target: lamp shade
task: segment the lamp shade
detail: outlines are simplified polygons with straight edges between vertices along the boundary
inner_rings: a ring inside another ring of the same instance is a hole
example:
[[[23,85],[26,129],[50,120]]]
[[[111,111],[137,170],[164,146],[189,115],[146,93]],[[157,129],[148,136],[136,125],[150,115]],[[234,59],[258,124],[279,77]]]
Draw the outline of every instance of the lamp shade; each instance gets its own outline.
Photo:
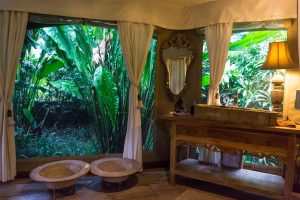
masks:
[[[298,67],[293,63],[293,62],[290,55],[287,43],[286,41],[281,41],[283,42],[275,42],[269,43],[269,47],[267,57],[261,69],[262,70],[267,70],[286,69],[290,69]]]

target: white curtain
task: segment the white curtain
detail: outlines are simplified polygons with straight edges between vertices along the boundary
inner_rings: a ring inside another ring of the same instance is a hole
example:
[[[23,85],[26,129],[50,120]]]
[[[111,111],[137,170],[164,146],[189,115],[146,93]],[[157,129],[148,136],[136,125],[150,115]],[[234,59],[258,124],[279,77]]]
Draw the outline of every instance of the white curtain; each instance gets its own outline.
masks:
[[[232,23],[227,23],[225,24],[218,24],[212,25],[205,27],[205,32],[208,50],[209,59],[210,65],[210,85],[208,97],[208,105],[221,105],[220,101],[219,86],[220,82],[221,82],[224,71],[228,53],[229,49],[230,40],[232,33]],[[201,148],[199,152],[199,159],[205,161],[211,162],[213,163],[220,164],[221,153],[215,152],[202,148]]]
[[[5,182],[14,179],[16,172],[16,158],[14,134],[14,122],[12,112],[12,104],[11,100],[14,87],[15,83],[15,79],[17,67],[21,53],[22,48],[25,35],[28,17],[28,13],[23,12],[7,11],[0,11],[0,81],[0,143],[0,181]]]
[[[138,102],[139,86],[149,49],[153,34],[154,26],[152,25],[143,24],[128,22],[118,22],[118,29],[120,38],[120,42],[123,54],[128,76],[131,82],[129,98],[129,102],[128,119],[126,136],[124,146],[123,157],[137,160],[138,162],[142,163],[142,141],[140,108],[138,106]]]
[[[232,35],[232,23],[225,23],[223,24],[216,24],[205,27],[205,32],[207,44],[209,58],[210,68],[210,84],[208,98],[208,105],[220,105],[219,85],[222,79],[224,71],[228,53],[231,35]]]

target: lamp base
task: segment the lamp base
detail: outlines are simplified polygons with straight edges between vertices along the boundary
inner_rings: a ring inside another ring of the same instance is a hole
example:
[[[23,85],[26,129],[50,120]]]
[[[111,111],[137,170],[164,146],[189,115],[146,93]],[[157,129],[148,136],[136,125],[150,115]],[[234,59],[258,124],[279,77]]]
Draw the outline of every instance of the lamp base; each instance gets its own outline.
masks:
[[[271,98],[273,107],[273,111],[277,112],[281,112],[282,114],[283,108],[282,100],[283,102],[284,91],[282,90],[276,89],[271,91]]]
[[[276,72],[276,73],[271,80],[273,85],[273,89],[271,92],[271,99],[273,107],[273,111],[280,113],[282,117],[283,107],[283,103],[282,105],[284,94],[283,86],[282,86],[284,82],[284,78],[280,73],[278,69]]]

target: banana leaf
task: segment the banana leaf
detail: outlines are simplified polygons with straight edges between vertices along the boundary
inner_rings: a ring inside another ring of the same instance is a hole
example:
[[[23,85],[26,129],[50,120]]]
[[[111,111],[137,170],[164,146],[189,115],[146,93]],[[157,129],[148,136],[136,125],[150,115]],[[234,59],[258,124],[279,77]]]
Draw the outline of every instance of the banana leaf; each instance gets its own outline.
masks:
[[[50,58],[45,61],[44,62],[42,67],[38,70],[37,75],[38,80],[45,78],[52,73],[56,71],[62,67],[64,66],[64,62],[61,59],[57,58]]]
[[[33,116],[30,111],[26,108],[23,108],[23,113],[26,118],[29,122],[31,127],[34,129],[37,127],[37,124]]]
[[[247,34],[245,37],[240,40],[237,41],[230,44],[230,51],[238,51],[246,47],[248,47],[254,44],[257,44],[265,40],[278,33],[278,31],[255,31],[257,32],[252,32]]]
[[[96,90],[96,94],[98,99],[99,104],[104,104],[105,107],[108,115],[113,124],[115,123],[119,105],[119,100],[117,88],[112,74],[107,68],[100,66],[95,70],[94,77],[94,86]]]
[[[49,81],[49,84],[53,87],[59,90],[60,91],[67,93],[81,100],[82,100],[82,97],[78,89],[78,88],[74,82],[66,80],[58,80],[54,81]]]
[[[210,75],[204,75],[202,78],[202,87],[206,87],[209,86],[210,82]]]

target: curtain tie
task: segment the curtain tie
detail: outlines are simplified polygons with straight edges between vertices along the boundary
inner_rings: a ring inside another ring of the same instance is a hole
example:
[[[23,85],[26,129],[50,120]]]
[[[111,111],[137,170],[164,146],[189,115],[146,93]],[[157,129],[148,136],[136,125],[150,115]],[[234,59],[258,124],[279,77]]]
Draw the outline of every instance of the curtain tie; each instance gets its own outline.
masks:
[[[140,109],[144,107],[144,105],[140,94],[140,90],[139,93],[137,97],[138,98],[138,102],[137,109]],[[135,82],[129,82],[139,90],[140,88],[140,86],[139,85],[134,83]]]
[[[6,106],[10,106],[11,105],[11,101],[4,101],[4,102]]]
[[[139,85],[135,83],[130,81],[131,85],[132,85],[139,89]]]
[[[217,101],[219,101],[220,97],[219,92],[219,86],[210,86],[210,88],[208,88],[212,90],[216,93],[214,93],[214,97],[213,98]],[[217,102],[216,104],[218,105],[221,104]]]
[[[11,101],[4,100],[4,103],[8,108],[9,111],[11,106]]]
[[[4,105],[7,109],[7,117],[12,117],[11,102],[10,100],[7,100],[3,97],[5,96],[0,96],[0,102],[3,101]]]
[[[210,86],[209,89],[218,90],[219,88],[219,86]]]
[[[10,100],[6,100],[6,99],[2,94],[0,97],[0,103],[3,102],[5,106],[9,107],[11,105],[11,101]]]

